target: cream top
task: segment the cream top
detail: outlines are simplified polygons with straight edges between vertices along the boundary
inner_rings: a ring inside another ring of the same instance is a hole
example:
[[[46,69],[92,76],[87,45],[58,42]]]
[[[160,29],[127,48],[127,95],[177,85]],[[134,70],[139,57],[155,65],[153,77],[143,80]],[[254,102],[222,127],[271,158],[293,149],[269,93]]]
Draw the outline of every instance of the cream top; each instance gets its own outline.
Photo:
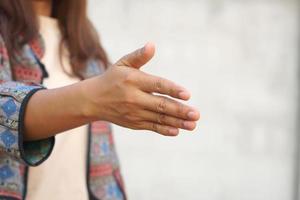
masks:
[[[83,126],[75,129],[70,130],[56,136],[55,146],[51,155],[44,163],[37,167],[33,167],[29,169],[27,199],[34,200],[64,200],[68,199],[77,200],[87,200],[88,196],[86,184],[86,159],[87,137],[87,126]],[[62,67],[60,62],[59,47],[61,36],[59,29],[57,20],[47,17],[40,17],[40,32],[44,39],[46,50],[42,62],[44,63],[49,74],[49,78],[44,79],[44,85],[49,89],[68,85],[77,82],[78,79],[67,76]],[[65,51],[62,59],[63,65],[69,72],[70,66],[67,52]]]

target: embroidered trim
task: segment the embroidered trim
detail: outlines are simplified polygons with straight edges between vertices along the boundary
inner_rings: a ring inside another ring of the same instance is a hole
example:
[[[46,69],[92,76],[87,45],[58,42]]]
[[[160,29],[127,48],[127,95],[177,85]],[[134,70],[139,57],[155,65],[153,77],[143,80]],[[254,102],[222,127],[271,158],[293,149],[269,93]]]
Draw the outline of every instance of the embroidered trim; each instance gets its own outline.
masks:
[[[29,161],[27,159],[25,155],[24,144],[23,136],[25,127],[24,126],[24,120],[26,109],[26,107],[29,101],[30,97],[38,91],[46,88],[38,88],[29,92],[23,101],[20,108],[19,119],[18,134],[19,132],[19,144],[20,154],[26,164],[32,166],[37,166],[43,162],[51,155],[55,142],[55,137],[51,137],[50,140],[51,138],[50,148],[46,155],[40,160],[38,162],[32,163]]]

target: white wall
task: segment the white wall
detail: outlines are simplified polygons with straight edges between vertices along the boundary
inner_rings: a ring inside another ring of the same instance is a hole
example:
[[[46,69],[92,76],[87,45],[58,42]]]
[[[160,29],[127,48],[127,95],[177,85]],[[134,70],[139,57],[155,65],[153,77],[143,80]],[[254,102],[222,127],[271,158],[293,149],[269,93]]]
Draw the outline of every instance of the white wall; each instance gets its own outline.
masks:
[[[145,71],[171,79],[189,88],[193,95],[190,103],[199,108],[202,114],[202,119],[197,130],[192,133],[183,132],[178,138],[168,138],[142,131],[132,131],[115,126],[115,135],[130,200],[279,200],[288,200],[293,198],[295,176],[296,112],[297,83],[299,27],[298,12],[299,2],[295,0],[174,0],[90,0],[90,14],[101,35],[105,47],[114,61],[125,54],[141,46],[149,40],[157,43],[157,54],[154,60],[144,68]]]

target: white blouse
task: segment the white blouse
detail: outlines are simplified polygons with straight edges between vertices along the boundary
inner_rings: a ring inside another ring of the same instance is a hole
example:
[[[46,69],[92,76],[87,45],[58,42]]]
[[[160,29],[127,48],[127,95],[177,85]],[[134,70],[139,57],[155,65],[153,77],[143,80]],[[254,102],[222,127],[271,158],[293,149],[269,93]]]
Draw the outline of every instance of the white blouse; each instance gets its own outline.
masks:
[[[56,140],[54,149],[49,159],[39,166],[30,168],[29,171],[27,191],[27,199],[32,200],[64,200],[68,199],[77,200],[87,200],[88,196],[86,184],[86,162],[87,140],[87,126],[83,126],[78,128],[70,130],[56,136]],[[44,39],[46,50],[42,61],[45,65],[49,75],[49,78],[44,79],[44,85],[49,89],[65,86],[80,81],[76,78],[71,78],[64,72],[60,61],[59,48],[61,37],[57,20],[47,17],[39,17],[40,21],[40,32]],[[68,71],[70,71],[70,67],[67,50],[63,51],[63,57],[62,61],[64,68]]]

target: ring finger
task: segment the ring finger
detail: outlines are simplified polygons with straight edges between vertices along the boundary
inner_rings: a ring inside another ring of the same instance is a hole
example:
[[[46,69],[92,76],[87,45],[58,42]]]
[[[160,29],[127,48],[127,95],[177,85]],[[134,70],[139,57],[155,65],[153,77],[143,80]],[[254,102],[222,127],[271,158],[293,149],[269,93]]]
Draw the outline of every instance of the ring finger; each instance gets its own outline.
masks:
[[[178,118],[166,115],[167,114],[159,113],[147,110],[143,110],[140,114],[144,118],[149,121],[161,124],[183,129],[188,130],[194,130],[196,126],[196,122],[192,121],[183,120]]]

